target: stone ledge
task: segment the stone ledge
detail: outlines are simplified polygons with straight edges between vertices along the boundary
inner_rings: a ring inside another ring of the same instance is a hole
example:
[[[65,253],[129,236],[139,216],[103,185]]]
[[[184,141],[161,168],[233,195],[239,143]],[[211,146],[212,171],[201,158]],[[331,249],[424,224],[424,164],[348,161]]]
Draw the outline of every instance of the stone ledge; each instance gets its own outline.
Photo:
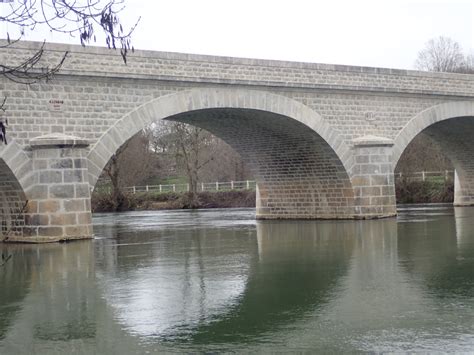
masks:
[[[353,146],[356,147],[361,147],[380,146],[393,146],[395,142],[391,139],[385,137],[381,137],[372,135],[367,135],[365,136],[359,137],[352,140]]]
[[[4,243],[17,243],[34,244],[53,243],[62,242],[66,242],[80,240],[89,240],[95,238],[92,236],[84,236],[62,237],[40,236],[27,237],[19,236],[13,236],[4,241]]]
[[[60,133],[52,133],[42,136],[36,137],[30,140],[30,145],[33,149],[44,148],[52,148],[56,147],[60,148],[67,147],[86,147],[90,145],[90,142],[87,140],[79,137],[67,135]]]

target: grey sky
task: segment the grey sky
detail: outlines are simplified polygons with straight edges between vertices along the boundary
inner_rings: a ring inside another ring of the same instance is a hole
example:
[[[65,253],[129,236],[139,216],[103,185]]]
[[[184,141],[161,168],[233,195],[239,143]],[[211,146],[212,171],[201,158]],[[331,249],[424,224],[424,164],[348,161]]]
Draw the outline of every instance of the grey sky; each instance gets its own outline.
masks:
[[[474,50],[474,0],[429,1],[417,0],[366,0],[350,1],[340,0],[320,1],[298,0],[241,0],[237,1],[213,0],[127,0],[128,6],[124,13],[124,20],[130,23],[132,18],[143,17],[133,37],[134,48],[192,53],[326,63],[403,68],[412,68],[418,51],[422,48],[428,39],[444,35],[458,41],[466,52]],[[60,42],[65,40],[57,36],[36,34],[34,38]],[[72,43],[79,43],[76,38]]]

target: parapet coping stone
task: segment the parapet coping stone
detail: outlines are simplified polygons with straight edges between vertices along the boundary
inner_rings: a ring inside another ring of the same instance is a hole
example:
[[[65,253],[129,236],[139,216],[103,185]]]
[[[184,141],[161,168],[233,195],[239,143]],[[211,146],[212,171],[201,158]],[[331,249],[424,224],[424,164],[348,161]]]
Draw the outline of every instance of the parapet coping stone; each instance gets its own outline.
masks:
[[[55,147],[86,147],[90,145],[90,142],[86,139],[75,136],[68,135],[60,133],[52,133],[36,137],[30,140],[30,145],[32,148]]]
[[[366,135],[364,136],[358,137],[352,140],[354,147],[358,147],[379,146],[393,146],[395,142],[391,139],[384,137],[377,136],[373,135]]]

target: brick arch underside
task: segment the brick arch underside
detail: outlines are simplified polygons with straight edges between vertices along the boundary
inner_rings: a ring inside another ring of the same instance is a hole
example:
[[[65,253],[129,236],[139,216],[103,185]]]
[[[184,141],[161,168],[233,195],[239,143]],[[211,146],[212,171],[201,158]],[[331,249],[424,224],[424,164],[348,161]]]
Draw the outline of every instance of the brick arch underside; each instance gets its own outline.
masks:
[[[456,117],[441,121],[431,125],[422,131],[439,145],[443,152],[451,161],[456,171],[458,179],[456,188],[454,205],[474,205],[474,116],[467,117]]]
[[[20,184],[14,174],[2,158],[0,161],[0,211],[1,239],[18,237],[23,235],[25,223],[25,217],[24,210],[26,202],[26,196]]]
[[[236,150],[253,173],[258,184],[259,195],[257,199],[257,217],[261,219],[277,219],[354,218],[354,202],[352,186],[348,175],[342,163],[334,151],[323,138],[303,124],[285,116],[263,111],[244,109],[210,109],[188,112],[170,117],[167,119],[189,124],[203,128],[222,139]]]

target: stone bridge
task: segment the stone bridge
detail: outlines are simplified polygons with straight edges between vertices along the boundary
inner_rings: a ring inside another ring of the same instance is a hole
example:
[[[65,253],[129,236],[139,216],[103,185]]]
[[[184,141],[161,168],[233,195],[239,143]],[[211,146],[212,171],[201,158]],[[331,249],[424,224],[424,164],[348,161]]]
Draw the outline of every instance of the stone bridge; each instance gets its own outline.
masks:
[[[51,66],[58,62],[66,50],[70,53],[60,72],[52,80],[27,86],[0,78],[1,95],[8,97],[6,116],[9,121],[9,144],[0,146],[0,203],[3,235],[10,241],[42,242],[92,237],[90,195],[104,166],[121,145],[150,123],[163,119],[183,122],[204,128],[227,142],[237,151],[252,170],[258,183],[256,217],[263,219],[343,219],[387,217],[397,215],[393,172],[404,149],[421,131],[427,133],[440,144],[451,159],[457,171],[455,205],[474,205],[474,76],[387,69],[260,60],[142,51],[136,51],[124,66],[120,55],[107,49],[53,44],[48,46],[42,61]],[[1,63],[18,63],[41,45],[34,42],[23,42],[0,52]]]

